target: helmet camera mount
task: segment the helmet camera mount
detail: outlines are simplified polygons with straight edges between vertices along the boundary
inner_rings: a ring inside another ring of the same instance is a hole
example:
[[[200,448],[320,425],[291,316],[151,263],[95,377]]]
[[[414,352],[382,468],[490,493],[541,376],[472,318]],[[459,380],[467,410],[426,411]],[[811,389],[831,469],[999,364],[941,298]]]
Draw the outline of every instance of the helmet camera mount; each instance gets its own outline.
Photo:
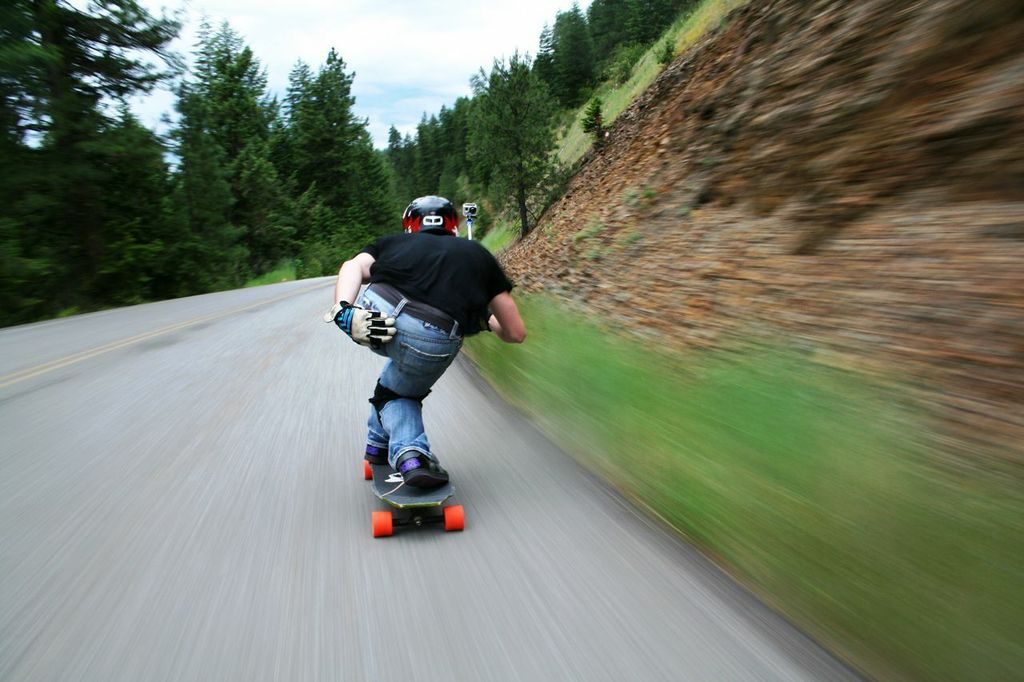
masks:
[[[472,224],[477,215],[477,203],[463,203],[463,214],[467,223],[467,235],[470,240],[472,240]]]

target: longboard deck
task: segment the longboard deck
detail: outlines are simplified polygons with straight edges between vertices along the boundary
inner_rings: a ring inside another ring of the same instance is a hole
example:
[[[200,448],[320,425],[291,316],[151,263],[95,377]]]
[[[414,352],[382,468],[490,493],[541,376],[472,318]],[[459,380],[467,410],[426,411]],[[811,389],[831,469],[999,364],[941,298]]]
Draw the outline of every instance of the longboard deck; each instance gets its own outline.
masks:
[[[415,488],[405,485],[401,474],[387,465],[371,465],[372,473],[372,483],[374,494],[380,499],[390,505],[399,509],[422,507],[439,507],[453,495],[456,490],[450,482],[441,487],[430,489]]]

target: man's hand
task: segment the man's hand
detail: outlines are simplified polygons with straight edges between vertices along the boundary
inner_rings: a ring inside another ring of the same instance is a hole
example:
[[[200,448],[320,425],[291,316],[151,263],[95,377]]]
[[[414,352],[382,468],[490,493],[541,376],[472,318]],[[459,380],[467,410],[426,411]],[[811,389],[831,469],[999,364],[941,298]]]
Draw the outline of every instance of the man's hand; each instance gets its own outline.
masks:
[[[390,342],[396,333],[394,318],[385,318],[380,311],[370,310],[341,301],[332,308],[330,315],[337,326],[358,344],[374,348],[378,348],[383,344]]]

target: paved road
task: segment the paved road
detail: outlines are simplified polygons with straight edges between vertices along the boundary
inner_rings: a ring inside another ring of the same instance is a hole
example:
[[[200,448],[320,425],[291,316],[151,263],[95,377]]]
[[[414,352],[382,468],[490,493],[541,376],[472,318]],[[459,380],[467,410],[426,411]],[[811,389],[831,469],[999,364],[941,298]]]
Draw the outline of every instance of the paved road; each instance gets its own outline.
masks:
[[[758,680],[853,679],[850,673],[739,589],[674,537],[644,520],[501,402],[465,363],[453,367],[426,404],[434,445],[453,474],[468,522],[462,534],[427,528],[376,541],[370,534],[370,514],[378,504],[361,478],[360,455],[368,396],[381,362],[318,320],[331,295],[325,278],[170,301],[0,331],[0,681],[153,680]]]

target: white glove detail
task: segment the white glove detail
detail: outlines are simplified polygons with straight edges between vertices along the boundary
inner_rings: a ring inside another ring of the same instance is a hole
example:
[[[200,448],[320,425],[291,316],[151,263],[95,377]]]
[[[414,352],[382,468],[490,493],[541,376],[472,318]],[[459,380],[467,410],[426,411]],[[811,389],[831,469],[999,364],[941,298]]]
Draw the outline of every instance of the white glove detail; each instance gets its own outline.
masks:
[[[378,349],[382,344],[390,342],[396,333],[394,317],[385,318],[381,312],[376,310],[369,310],[341,301],[332,308],[333,320],[341,330],[347,334],[358,344]]]

